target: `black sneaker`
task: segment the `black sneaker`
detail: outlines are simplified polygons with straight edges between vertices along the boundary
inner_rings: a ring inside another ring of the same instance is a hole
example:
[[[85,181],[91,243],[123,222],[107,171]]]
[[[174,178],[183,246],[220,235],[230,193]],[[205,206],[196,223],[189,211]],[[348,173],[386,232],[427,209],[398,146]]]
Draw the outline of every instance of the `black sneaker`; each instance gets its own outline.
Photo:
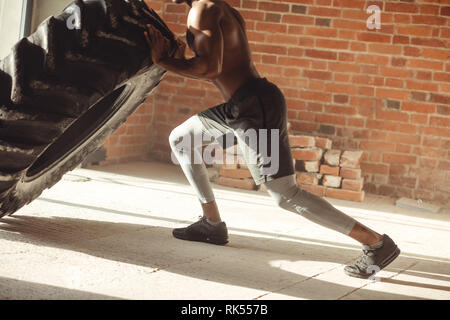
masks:
[[[219,224],[215,225],[208,223],[206,217],[201,217],[200,220],[184,228],[177,228],[173,230],[173,236],[179,239],[192,241],[196,241],[210,243],[218,245],[225,245],[228,241],[228,233],[227,228],[225,222],[220,222]]]
[[[354,277],[362,278],[366,279],[372,276],[392,262],[400,254],[400,250],[390,237],[385,234],[383,236],[383,243],[382,247],[375,249],[371,249],[368,245],[363,245],[363,254],[357,262],[352,266],[346,266],[343,271],[348,275]]]

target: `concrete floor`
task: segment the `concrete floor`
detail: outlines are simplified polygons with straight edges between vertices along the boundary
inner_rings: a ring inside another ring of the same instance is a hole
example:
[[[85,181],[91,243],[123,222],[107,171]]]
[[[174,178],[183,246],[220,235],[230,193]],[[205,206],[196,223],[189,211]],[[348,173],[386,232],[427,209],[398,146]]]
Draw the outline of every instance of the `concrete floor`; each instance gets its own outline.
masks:
[[[230,243],[224,247],[178,240],[172,237],[171,230],[195,221],[200,213],[200,206],[179,167],[161,163],[140,162],[123,165],[102,167],[97,170],[78,169],[68,174],[53,188],[44,192],[40,198],[10,217],[0,219],[0,299],[450,299],[450,211],[446,209],[437,214],[426,214],[396,207],[393,199],[368,195],[364,204],[330,199],[335,206],[376,230],[390,235],[399,245],[403,253],[374,280],[364,280],[347,277],[343,272],[343,266],[356,260],[360,254],[360,246],[351,239],[312,223],[294,214],[276,207],[269,196],[263,192],[245,191],[214,185],[217,201],[230,232]]]

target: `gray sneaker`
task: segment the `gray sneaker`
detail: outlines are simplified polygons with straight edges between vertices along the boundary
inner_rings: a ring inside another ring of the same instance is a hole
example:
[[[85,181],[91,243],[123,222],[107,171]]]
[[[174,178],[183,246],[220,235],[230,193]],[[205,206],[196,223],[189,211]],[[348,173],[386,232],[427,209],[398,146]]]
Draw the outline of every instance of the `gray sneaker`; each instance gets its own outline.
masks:
[[[363,245],[363,254],[357,262],[352,266],[346,266],[343,271],[348,275],[354,277],[362,278],[366,279],[372,276],[392,262],[400,254],[400,250],[390,237],[385,234],[383,236],[383,246],[376,249],[371,249],[368,245]]]

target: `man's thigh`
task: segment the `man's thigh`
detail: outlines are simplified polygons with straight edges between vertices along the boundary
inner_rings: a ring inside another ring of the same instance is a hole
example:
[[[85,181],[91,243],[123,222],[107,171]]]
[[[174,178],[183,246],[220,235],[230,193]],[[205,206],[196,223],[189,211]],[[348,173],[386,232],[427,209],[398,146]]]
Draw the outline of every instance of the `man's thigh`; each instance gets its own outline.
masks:
[[[202,124],[202,130],[205,134],[213,139],[224,149],[225,149],[234,145],[238,142],[234,135],[233,130],[228,124],[226,120],[227,106],[224,102],[224,104],[217,105],[203,111],[199,112],[196,116]]]
[[[278,177],[294,173],[293,162],[285,126],[279,128],[273,124],[273,129],[261,128],[262,121],[259,117],[257,111],[261,110],[261,105],[252,105],[260,101],[257,99],[250,99],[245,99],[236,105],[242,114],[242,117],[234,117],[230,112],[230,106],[226,104],[222,104],[208,109],[199,113],[198,116],[203,125],[203,130],[214,137],[221,147],[225,149],[237,144],[256,184],[260,184]],[[245,113],[252,108],[256,111],[249,114]]]

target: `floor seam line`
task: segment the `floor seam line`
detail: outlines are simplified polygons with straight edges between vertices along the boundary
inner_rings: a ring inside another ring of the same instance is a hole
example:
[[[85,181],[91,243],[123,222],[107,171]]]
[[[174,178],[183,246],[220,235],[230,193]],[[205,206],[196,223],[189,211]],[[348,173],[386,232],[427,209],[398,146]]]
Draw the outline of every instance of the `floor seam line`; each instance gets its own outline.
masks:
[[[275,293],[280,292],[280,291],[294,286],[298,284],[314,278],[320,275],[330,271],[334,270],[338,268],[338,266],[335,266],[335,267],[325,270],[314,275],[306,278],[302,280],[289,285],[278,289],[273,291],[270,291],[251,300],[258,300],[258,299],[267,295],[271,293]]]
[[[336,299],[339,300],[340,300],[345,297],[367,286],[374,282],[375,281],[370,281],[372,282],[369,282],[360,287],[354,289],[349,292],[338,298]],[[393,276],[387,277],[387,279],[391,279],[419,263],[420,262],[415,262],[413,263],[404,269],[397,272],[392,275]],[[380,278],[380,282],[383,282],[382,279],[383,278]]]

